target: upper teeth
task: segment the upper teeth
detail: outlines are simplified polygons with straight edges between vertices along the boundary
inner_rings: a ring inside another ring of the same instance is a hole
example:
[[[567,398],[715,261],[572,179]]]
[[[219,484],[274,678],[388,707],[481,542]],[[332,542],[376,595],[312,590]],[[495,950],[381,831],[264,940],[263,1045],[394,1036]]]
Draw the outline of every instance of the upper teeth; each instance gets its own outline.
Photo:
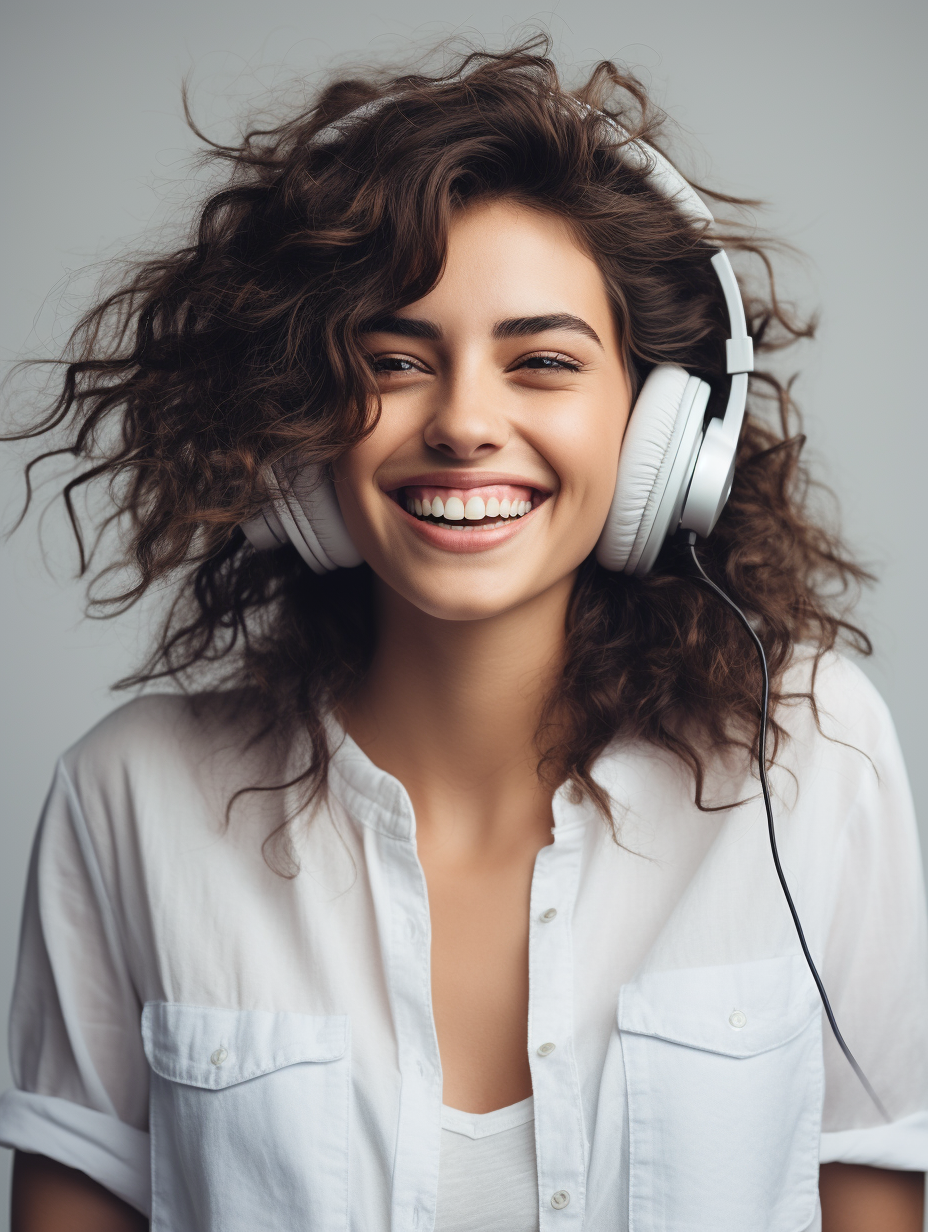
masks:
[[[406,505],[408,512],[421,517],[443,518],[448,521],[480,521],[486,517],[503,519],[523,516],[533,508],[531,501],[510,501],[506,499],[500,501],[494,496],[485,501],[480,496],[473,496],[468,499],[466,505],[459,497],[451,496],[444,503],[439,496],[431,500],[407,499]]]

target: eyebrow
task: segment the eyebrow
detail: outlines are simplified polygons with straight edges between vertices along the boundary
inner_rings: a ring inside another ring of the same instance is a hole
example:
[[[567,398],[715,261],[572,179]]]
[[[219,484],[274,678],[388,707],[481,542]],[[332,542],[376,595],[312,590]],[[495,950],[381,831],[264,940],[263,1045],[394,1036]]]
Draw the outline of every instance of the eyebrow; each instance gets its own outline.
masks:
[[[595,330],[581,318],[565,312],[527,317],[512,318],[496,322],[491,335],[496,339],[520,338],[555,330],[564,330],[579,333],[591,339],[602,349],[603,344]],[[443,335],[439,325],[427,320],[388,314],[366,322],[362,328],[361,333],[388,333],[404,337],[433,341],[441,341]]]
[[[361,329],[361,334],[376,333],[388,333],[403,337],[434,341],[441,341],[442,331],[435,323],[422,319],[404,317],[389,314],[365,322]]]
[[[589,338],[602,348],[602,343],[598,335],[590,325],[575,315],[563,313],[509,319],[498,322],[493,328],[493,337],[499,339],[525,337],[554,330],[564,330],[579,333]]]

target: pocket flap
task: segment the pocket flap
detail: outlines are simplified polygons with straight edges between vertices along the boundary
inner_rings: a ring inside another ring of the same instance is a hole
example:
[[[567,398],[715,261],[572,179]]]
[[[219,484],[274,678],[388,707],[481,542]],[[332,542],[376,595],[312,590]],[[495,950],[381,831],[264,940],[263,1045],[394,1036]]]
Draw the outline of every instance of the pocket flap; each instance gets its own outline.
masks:
[[[294,1064],[333,1061],[345,1055],[348,1038],[348,1016],[314,1016],[294,1013],[212,1008],[173,1003],[149,1002],[143,1007],[142,1030],[145,1053],[154,1072],[171,1081],[214,1090],[224,1088]]]
[[[644,974],[620,990],[618,1024],[620,1031],[660,1038],[678,1044],[735,1057],[749,1057],[775,1048],[799,1034],[819,1009],[818,993],[802,956],[790,956],[724,966],[682,969]]]

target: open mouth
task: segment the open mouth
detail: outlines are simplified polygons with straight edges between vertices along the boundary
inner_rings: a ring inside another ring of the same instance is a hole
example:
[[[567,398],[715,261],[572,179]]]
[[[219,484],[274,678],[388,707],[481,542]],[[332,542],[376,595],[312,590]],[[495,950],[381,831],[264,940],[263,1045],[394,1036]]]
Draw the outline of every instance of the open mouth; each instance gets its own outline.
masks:
[[[427,486],[408,486],[397,489],[393,494],[395,500],[419,521],[430,525],[463,532],[504,527],[523,517],[544,500],[545,495],[530,487],[510,484],[496,484],[483,487],[463,489]]]

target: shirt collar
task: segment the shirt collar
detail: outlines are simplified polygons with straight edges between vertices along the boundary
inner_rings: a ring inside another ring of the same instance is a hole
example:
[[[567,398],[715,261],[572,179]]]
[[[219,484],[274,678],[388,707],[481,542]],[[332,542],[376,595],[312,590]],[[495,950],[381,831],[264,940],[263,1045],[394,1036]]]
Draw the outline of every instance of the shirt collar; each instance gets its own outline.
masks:
[[[330,764],[329,787],[335,797],[353,819],[362,824],[400,840],[413,841],[415,837],[415,817],[411,801],[403,784],[392,775],[376,766],[333,717],[327,718],[327,732],[332,752]],[[555,792],[552,804],[554,821],[552,832],[556,841],[576,829],[585,829],[593,817],[599,817],[598,812],[589,800],[575,801],[571,785],[565,783]],[[595,777],[599,782],[603,761],[607,754],[596,765]]]
[[[327,720],[327,733],[332,751],[329,772],[329,788],[351,817],[359,823],[401,840],[412,841],[415,836],[415,818],[409,795],[400,781],[374,764],[331,715]]]

